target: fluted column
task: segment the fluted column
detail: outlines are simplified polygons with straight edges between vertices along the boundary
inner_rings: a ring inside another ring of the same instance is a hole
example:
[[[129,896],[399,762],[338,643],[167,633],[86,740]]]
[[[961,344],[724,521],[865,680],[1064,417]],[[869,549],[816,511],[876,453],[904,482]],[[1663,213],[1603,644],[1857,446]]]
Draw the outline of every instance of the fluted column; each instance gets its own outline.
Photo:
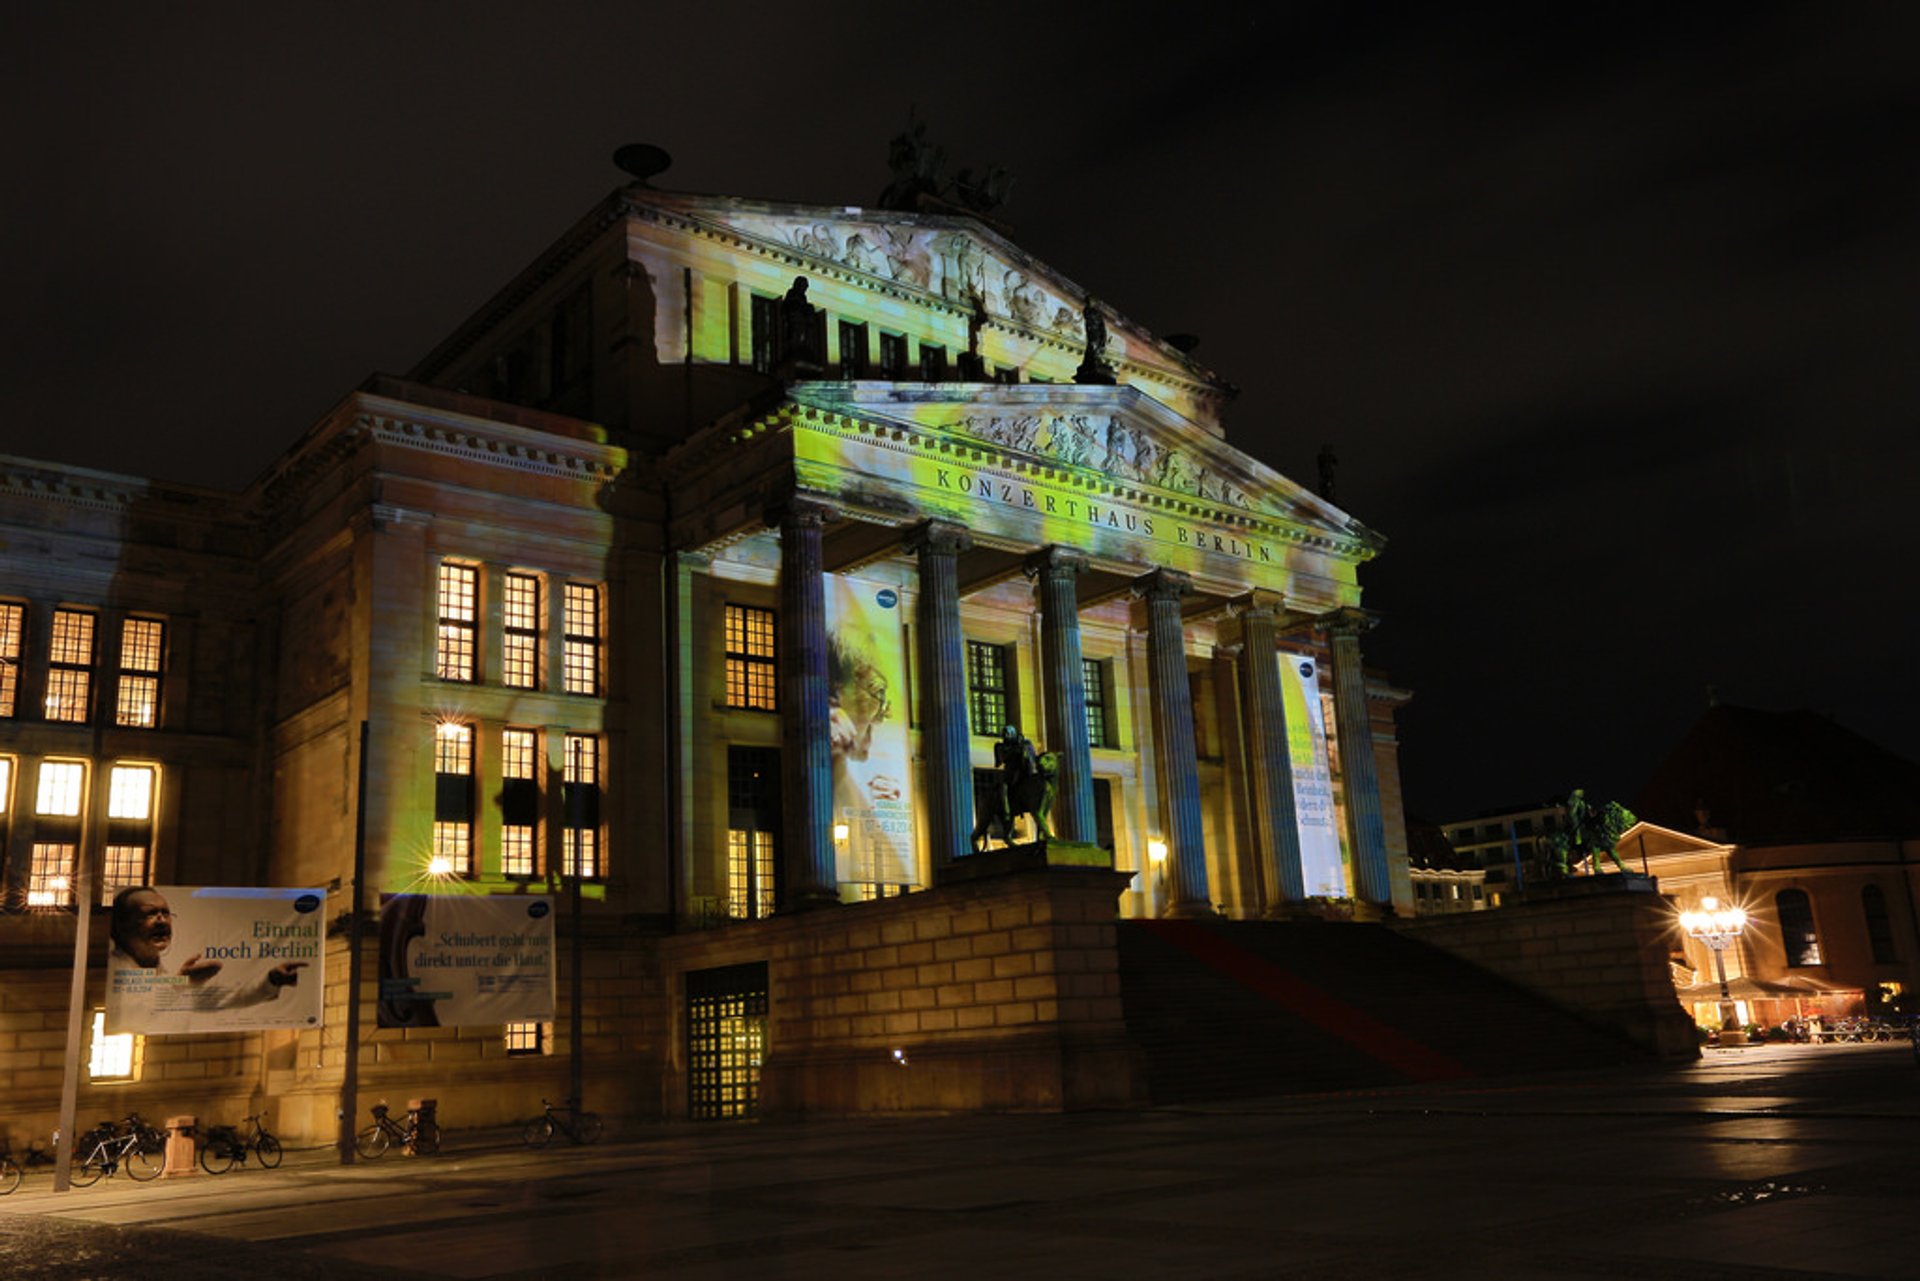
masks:
[[[1356,897],[1364,902],[1383,905],[1391,904],[1391,889],[1377,767],[1373,746],[1370,712],[1358,636],[1372,625],[1368,614],[1353,608],[1330,615],[1324,622],[1330,640],[1338,734],[1348,828],[1353,859]]]
[[[905,545],[919,556],[919,579],[917,626],[921,690],[921,744],[925,767],[924,803],[927,809],[931,860],[935,868],[972,853],[970,841],[974,808],[967,719],[965,652],[957,582],[957,556],[971,547],[971,536],[966,527],[932,520],[909,534]]]
[[[1190,577],[1177,571],[1158,570],[1139,581],[1134,591],[1145,599],[1148,621],[1148,658],[1150,693],[1167,831],[1170,901],[1166,914],[1177,916],[1213,915],[1206,864],[1194,721],[1185,650],[1181,598],[1190,591]]]
[[[837,879],[831,833],[832,792],[827,632],[821,529],[832,513],[825,505],[795,497],[768,513],[768,523],[778,526],[781,541],[779,638],[780,710],[782,725],[783,882],[780,908],[785,912],[838,902]]]
[[[1241,672],[1256,846],[1260,854],[1269,912],[1305,899],[1305,891],[1282,676],[1277,651],[1281,602],[1269,592],[1254,592],[1238,612],[1242,639]]]
[[[1046,725],[1046,748],[1057,754],[1056,793],[1059,817],[1055,829],[1063,840],[1091,844],[1097,840],[1090,748],[1080,636],[1076,578],[1088,567],[1086,557],[1065,547],[1051,546],[1027,558],[1025,569],[1038,585],[1042,618],[1042,688]]]

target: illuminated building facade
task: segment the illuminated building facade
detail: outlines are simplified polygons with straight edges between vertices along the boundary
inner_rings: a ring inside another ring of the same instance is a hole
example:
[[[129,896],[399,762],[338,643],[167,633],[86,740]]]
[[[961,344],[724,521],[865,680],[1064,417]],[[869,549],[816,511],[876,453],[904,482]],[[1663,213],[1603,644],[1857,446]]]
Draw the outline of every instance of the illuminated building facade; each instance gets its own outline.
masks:
[[[434,1093],[468,1124],[529,1113],[578,1033],[595,1093],[610,1113],[724,1115],[764,1100],[788,1110],[1092,1104],[1133,1100],[1109,923],[1126,916],[1412,913],[1392,714],[1406,696],[1363,669],[1359,571],[1381,540],[1341,510],[1226,443],[1224,382],[971,218],[680,196],[635,184],[603,201],[405,377],[373,379],[331,411],[242,496],[213,495],[35,464],[14,467],[5,494],[10,549],[52,546],[50,556],[8,554],[0,604],[7,690],[9,946],[52,1030],[65,1019],[58,922],[43,911],[59,862],[98,847],[117,879],[138,879],[104,770],[152,766],[150,840],[138,871],[153,882],[330,886],[336,920],[348,911],[357,825],[364,824],[368,893],[425,888],[508,894],[582,881],[584,1003],[554,1025],[366,1032],[358,1053],[371,1088]],[[147,1046],[143,1109],[239,1114],[230,1101],[265,1093],[289,1135],[328,1133],[345,1051],[345,938],[333,939],[326,1028],[236,1037],[223,1073],[168,1076],[172,1045]],[[1052,856],[984,820],[1006,729],[1024,732],[1055,764]],[[20,1116],[38,1117],[53,1078],[40,1050],[12,1062]],[[882,1050],[912,1043],[920,1074],[869,1075]]]

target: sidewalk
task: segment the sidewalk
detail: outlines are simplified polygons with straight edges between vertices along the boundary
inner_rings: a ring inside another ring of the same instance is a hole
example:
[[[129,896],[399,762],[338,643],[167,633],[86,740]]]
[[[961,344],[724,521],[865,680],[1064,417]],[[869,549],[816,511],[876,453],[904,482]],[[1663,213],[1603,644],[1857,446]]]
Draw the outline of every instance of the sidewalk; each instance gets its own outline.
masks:
[[[510,1133],[448,1134],[443,1155],[338,1166],[331,1150],[291,1154],[284,1168],[134,1185],[122,1178],[56,1197],[43,1174],[0,1204],[0,1276],[363,1277],[978,1278],[1534,1277],[1771,1278],[1920,1276],[1920,1076],[1907,1045],[1767,1046],[1709,1052],[1699,1064],[1121,1113],[647,1127],[589,1149],[523,1150]]]

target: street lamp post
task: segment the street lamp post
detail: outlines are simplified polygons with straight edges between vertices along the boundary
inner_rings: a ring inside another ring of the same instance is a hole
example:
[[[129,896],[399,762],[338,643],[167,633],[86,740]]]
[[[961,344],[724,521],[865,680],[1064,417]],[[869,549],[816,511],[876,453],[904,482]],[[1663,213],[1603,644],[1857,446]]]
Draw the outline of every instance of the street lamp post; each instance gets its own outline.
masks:
[[[1710,896],[1701,898],[1700,910],[1683,912],[1680,917],[1681,926],[1690,936],[1704,944],[1712,953],[1721,995],[1721,1023],[1723,1032],[1738,1028],[1737,1015],[1731,995],[1724,964],[1724,953],[1738,940],[1747,922],[1747,914],[1737,906],[1721,907],[1716,898]]]

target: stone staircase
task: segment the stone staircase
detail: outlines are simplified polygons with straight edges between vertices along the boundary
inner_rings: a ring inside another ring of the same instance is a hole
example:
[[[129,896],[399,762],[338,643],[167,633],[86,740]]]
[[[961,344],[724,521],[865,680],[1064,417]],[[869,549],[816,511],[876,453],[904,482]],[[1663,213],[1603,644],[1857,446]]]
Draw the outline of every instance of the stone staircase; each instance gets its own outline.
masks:
[[[1342,1090],[1650,1061],[1646,1051],[1490,973],[1382,925],[1320,922],[1129,921],[1118,924],[1121,983],[1127,1030],[1146,1057],[1149,1093],[1155,1103]]]

